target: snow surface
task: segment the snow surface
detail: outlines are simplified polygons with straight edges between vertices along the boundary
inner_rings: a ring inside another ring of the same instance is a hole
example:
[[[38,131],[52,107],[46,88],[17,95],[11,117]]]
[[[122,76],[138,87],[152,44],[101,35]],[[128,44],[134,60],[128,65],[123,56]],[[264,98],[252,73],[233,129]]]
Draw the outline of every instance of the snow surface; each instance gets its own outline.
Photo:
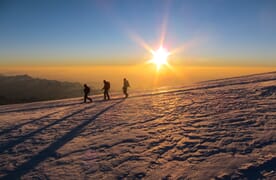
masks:
[[[118,96],[109,101],[102,101],[101,97],[95,97],[93,103],[82,104],[80,98],[12,105],[0,106],[0,179],[126,179],[276,179],[276,72],[263,74],[201,82],[192,87],[145,94],[133,94],[129,99],[124,99]]]

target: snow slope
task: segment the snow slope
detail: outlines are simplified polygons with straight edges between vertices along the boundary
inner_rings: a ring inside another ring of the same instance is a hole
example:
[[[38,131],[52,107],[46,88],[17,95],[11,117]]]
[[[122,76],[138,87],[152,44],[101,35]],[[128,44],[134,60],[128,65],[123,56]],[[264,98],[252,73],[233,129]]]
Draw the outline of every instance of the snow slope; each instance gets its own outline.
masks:
[[[276,72],[256,75],[202,82],[191,87],[154,93],[134,95],[127,99],[116,97],[109,101],[102,101],[100,97],[96,97],[93,103],[83,104],[80,98],[63,100],[0,106],[0,179],[29,179],[33,178],[42,179],[276,179]]]

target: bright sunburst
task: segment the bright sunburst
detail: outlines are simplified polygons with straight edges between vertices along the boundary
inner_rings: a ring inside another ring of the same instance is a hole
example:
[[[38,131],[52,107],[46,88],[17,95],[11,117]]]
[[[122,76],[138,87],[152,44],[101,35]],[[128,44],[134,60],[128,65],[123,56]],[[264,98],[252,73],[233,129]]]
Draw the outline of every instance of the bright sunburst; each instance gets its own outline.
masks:
[[[161,46],[160,47],[160,48],[155,51],[151,50],[152,56],[153,54],[153,59],[152,59],[148,62],[151,63],[155,64],[158,71],[159,71],[162,66],[164,65],[168,65],[168,63],[167,59],[170,54],[167,50],[168,49],[166,49]]]

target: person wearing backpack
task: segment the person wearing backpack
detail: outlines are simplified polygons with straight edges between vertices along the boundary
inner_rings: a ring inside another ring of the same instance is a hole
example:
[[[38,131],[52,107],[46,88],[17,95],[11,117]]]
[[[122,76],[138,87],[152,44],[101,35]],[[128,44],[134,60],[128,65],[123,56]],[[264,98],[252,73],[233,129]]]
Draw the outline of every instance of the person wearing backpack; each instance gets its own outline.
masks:
[[[83,88],[84,96],[84,102],[85,104],[87,99],[91,102],[92,102],[92,98],[88,97],[88,96],[90,92],[90,88],[91,87],[87,86],[87,84],[84,84],[84,90]]]
[[[104,91],[104,100],[110,100],[109,92],[110,88],[110,82],[109,82],[105,80],[102,82],[104,83],[104,87],[102,88]]]
[[[125,78],[123,80],[123,86],[122,90],[123,88],[123,92],[125,96],[126,99],[128,96],[128,91],[127,93],[128,87],[130,87],[128,80]]]

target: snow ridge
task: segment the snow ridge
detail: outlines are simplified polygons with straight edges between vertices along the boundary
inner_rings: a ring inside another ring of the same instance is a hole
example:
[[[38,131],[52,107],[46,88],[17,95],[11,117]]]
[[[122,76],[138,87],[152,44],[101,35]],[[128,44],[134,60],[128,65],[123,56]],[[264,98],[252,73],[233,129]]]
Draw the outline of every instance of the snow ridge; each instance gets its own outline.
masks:
[[[0,106],[0,179],[28,179],[32,178],[47,179],[189,179],[276,179],[276,169],[276,72],[236,78],[203,82],[192,87],[159,92],[135,95],[127,99],[116,97],[110,101],[102,101],[98,96],[93,103],[83,104],[80,98],[12,105]]]

